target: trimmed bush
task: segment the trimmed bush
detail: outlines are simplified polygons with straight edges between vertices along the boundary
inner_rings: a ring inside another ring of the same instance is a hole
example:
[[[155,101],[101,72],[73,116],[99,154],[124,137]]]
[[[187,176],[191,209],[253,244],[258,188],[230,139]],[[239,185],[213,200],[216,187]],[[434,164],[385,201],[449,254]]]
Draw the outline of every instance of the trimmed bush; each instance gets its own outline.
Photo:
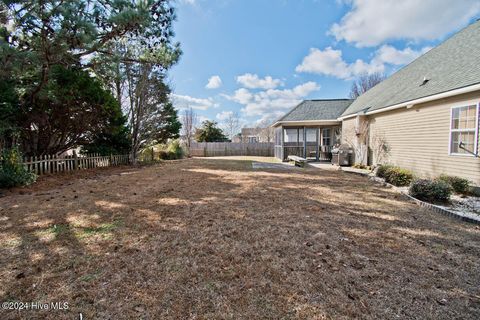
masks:
[[[470,181],[467,179],[455,176],[441,175],[437,178],[437,180],[442,181],[448,184],[452,187],[454,192],[461,194],[468,194],[470,189]]]
[[[393,167],[388,170],[387,170],[385,179],[386,181],[387,182],[396,186],[406,186],[410,185],[414,178],[413,172],[409,171],[411,170],[404,169],[397,167]]]
[[[377,170],[376,172],[376,176],[381,178],[385,178],[386,176],[386,172],[392,168],[394,166],[390,165],[380,165]]]
[[[37,176],[33,173],[28,171],[21,163],[21,154],[17,148],[14,148],[3,150],[0,159],[0,188],[8,188],[27,185],[32,183],[36,181]]]
[[[377,170],[376,174],[377,176],[385,179],[385,181],[396,186],[408,186],[412,182],[414,178],[414,173],[409,170],[389,165],[381,165]]]
[[[409,189],[409,194],[417,199],[429,202],[448,202],[452,193],[452,187],[447,183],[443,181],[439,180],[420,179],[413,182]]]

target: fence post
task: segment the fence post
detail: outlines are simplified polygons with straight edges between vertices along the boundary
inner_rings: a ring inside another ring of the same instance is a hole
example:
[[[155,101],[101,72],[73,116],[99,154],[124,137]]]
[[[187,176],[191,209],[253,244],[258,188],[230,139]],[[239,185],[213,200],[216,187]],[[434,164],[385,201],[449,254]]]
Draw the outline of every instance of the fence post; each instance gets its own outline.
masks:
[[[74,168],[72,169],[77,170],[78,170],[78,156],[75,150],[73,150],[74,164]]]
[[[151,160],[153,163],[155,159],[154,154],[154,147],[152,147],[151,150]]]

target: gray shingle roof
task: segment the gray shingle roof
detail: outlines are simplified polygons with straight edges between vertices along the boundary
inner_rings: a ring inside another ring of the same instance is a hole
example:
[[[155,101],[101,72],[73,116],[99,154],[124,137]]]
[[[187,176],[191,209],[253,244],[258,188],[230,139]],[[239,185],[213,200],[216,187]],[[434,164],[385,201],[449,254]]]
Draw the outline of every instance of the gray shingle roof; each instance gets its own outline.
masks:
[[[353,114],[368,108],[368,112],[416,99],[480,83],[480,21],[476,21],[447,40],[418,58],[356,99],[345,112],[342,116]],[[425,76],[429,81],[424,85],[420,86]]]
[[[328,99],[324,100],[305,100],[300,103],[289,112],[277,121],[300,121],[323,120],[336,120],[345,110],[352,102],[354,100],[346,99]]]

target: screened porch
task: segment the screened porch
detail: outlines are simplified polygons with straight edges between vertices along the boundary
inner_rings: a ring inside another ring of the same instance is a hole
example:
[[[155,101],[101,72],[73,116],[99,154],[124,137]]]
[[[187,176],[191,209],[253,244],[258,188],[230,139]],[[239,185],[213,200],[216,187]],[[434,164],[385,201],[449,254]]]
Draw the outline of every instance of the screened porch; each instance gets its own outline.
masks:
[[[340,142],[340,126],[312,126],[308,127],[304,126],[300,127],[292,127],[280,126],[275,129],[275,157],[285,162],[290,154],[302,157],[310,161],[331,161],[332,155],[331,151],[333,146]]]

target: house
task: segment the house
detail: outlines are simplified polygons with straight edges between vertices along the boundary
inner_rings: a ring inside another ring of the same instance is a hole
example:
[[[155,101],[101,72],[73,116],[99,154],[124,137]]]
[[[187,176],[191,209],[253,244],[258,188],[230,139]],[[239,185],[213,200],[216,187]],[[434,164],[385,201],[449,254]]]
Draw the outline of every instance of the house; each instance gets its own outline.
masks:
[[[391,163],[411,170],[422,176],[433,177],[443,174],[455,175],[468,179],[480,186],[479,129],[480,76],[480,21],[477,21],[459,32],[438,46],[432,49],[386,79],[356,99],[342,114],[339,118],[342,122],[342,141],[355,147],[355,161],[367,164]]]
[[[265,142],[271,142],[273,138],[273,134],[271,132],[271,128],[242,128],[241,133],[233,137],[232,142],[250,143]]]
[[[480,88],[480,21],[477,21],[421,56],[380,83],[353,101],[347,100],[311,100],[302,102],[274,124],[275,130],[275,156],[283,160],[290,154],[317,160],[323,159],[330,146],[338,142],[349,144],[354,150],[354,162],[373,165],[388,163],[412,170],[418,175],[428,177],[435,177],[441,174],[453,175],[466,178],[480,186],[479,130]]]
[[[324,100],[306,100],[300,103],[289,112],[273,124],[275,140],[275,157],[285,161],[289,155],[295,155],[300,156],[308,160],[323,161],[327,161],[331,160],[331,152],[332,146],[340,142],[341,130],[342,122],[338,119],[350,105],[353,100],[347,99],[328,99]]]

